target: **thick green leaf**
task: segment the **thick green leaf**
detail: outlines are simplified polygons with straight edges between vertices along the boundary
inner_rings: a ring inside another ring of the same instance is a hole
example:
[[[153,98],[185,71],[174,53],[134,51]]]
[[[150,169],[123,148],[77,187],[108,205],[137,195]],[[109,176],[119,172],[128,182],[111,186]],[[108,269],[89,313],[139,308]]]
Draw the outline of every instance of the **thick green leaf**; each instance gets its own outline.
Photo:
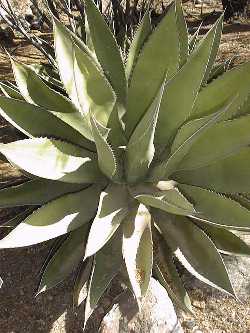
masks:
[[[206,223],[237,230],[250,230],[250,211],[235,201],[220,194],[194,186],[179,184],[178,187],[181,192],[192,202],[195,208],[196,212],[191,216],[197,219]]]
[[[85,324],[93,312],[101,297],[102,296],[112,280],[118,273],[122,263],[122,259],[121,242],[120,235],[115,235],[104,247],[104,248],[95,255],[93,267],[89,285],[88,290],[88,294],[85,307]]]
[[[131,137],[127,146],[126,153],[126,165],[127,181],[131,183],[135,182],[145,177],[149,170],[150,165],[154,157],[155,152],[154,141],[155,130],[156,126],[163,93],[165,86],[165,80],[162,85],[160,90],[147,111],[135,129]]]
[[[85,9],[88,21],[90,33],[95,53],[101,65],[113,88],[117,95],[119,100],[122,104],[126,104],[127,86],[124,67],[122,57],[114,36],[106,23],[104,18],[99,11],[92,0],[85,0]]]
[[[211,51],[205,74],[203,80],[203,84],[206,84],[209,77],[212,69],[218,52],[221,39],[222,31],[223,27],[223,23],[224,15],[221,15],[220,20],[219,18],[218,23],[216,26],[216,32],[215,32],[213,44],[211,48]]]
[[[218,289],[234,295],[234,291],[232,286],[225,266],[221,257],[214,244],[207,235],[190,220],[184,217],[179,217],[171,215],[158,211],[154,211],[153,214],[155,221],[160,229],[165,240],[172,250],[177,258],[189,272],[202,281]]]
[[[74,46],[74,54],[75,58],[74,65],[74,77],[76,89],[77,99],[81,110],[84,117],[89,117],[90,114],[93,114],[98,121],[103,125],[106,126],[108,122],[111,113],[114,107],[116,97],[109,83],[106,79],[101,71],[97,67],[89,57],[78,47]]]
[[[216,246],[219,251],[225,254],[235,255],[239,255],[241,256],[243,255],[250,256],[250,247],[239,237],[232,232],[223,228],[221,228],[214,226],[202,223],[197,224],[202,228],[202,229],[211,239]]]
[[[185,63],[187,60],[189,51],[188,46],[188,32],[186,23],[182,7],[181,2],[180,0],[176,0],[175,2],[176,10],[176,17],[178,29],[179,40],[180,56],[179,54],[180,67],[182,67]]]
[[[183,159],[178,167],[178,170],[186,170],[199,168],[214,163],[219,160],[235,154],[243,147],[250,144],[250,116],[245,116],[237,119],[221,122],[207,129],[192,146],[187,155]],[[190,127],[195,125],[191,123],[199,123],[195,120],[190,122]],[[187,127],[189,123],[185,125]],[[179,136],[181,136],[181,132]]]
[[[173,152],[171,152],[170,156],[164,161],[156,166],[152,171],[150,177],[151,180],[167,179],[174,171],[178,170],[178,167],[181,161],[188,153],[192,146],[200,137],[204,133],[218,122],[229,109],[233,102],[229,102],[222,110],[220,110],[211,117],[206,117],[203,121],[199,122],[197,127],[193,128],[190,134],[186,137],[184,142]]]
[[[88,226],[84,225],[84,226],[78,229],[71,232],[67,238],[61,245],[53,256],[48,262],[44,271],[41,278],[40,284],[38,290],[38,294],[54,287],[61,282],[67,278],[77,266],[84,255],[86,241],[88,230]]]
[[[82,146],[91,149],[92,147],[88,141],[78,132],[57,117],[58,113],[53,114],[45,109],[23,101],[18,100],[0,96],[0,114],[9,122],[15,127],[23,133],[29,137],[38,136],[42,136],[57,137]],[[77,121],[80,122],[79,118]],[[63,120],[63,113],[62,118]]]
[[[101,249],[109,240],[119,227],[128,212],[129,201],[128,196],[128,192],[126,187],[121,185],[110,184],[101,194],[97,213],[90,230],[85,253],[85,258],[91,256]]]
[[[203,23],[201,23],[198,28],[197,28],[195,32],[189,39],[189,53],[191,54],[194,50],[197,45],[200,31],[202,24]]]
[[[38,177],[72,183],[89,183],[99,181],[102,177],[97,165],[94,154],[82,148],[59,140],[43,138],[37,139],[27,139],[0,145],[0,152],[7,157],[9,161],[19,168]]]
[[[75,192],[83,189],[87,185],[77,184],[73,184],[54,181],[39,179],[28,181],[22,184],[17,185],[8,187],[0,190],[0,207],[2,208],[19,206],[34,205],[41,205],[51,200],[64,194]]]
[[[155,246],[154,247],[154,268],[153,270],[159,281],[167,291],[173,301],[185,311],[193,312],[192,311],[191,301],[187,292],[180,277],[175,265],[173,261],[173,257],[174,255],[171,249],[167,245],[162,237],[157,237],[154,241]]]
[[[159,264],[154,263],[153,271],[155,276],[159,282],[165,289],[174,303],[178,306],[185,311],[188,311],[192,313],[191,301],[184,287],[181,283],[181,281],[180,280],[180,285],[178,285],[178,287],[173,290],[165,272],[166,268],[164,269],[158,265]],[[176,296],[178,292],[180,295]],[[173,283],[176,283],[176,279],[175,282]]]
[[[144,16],[137,29],[134,35],[132,42],[130,46],[126,63],[126,74],[127,80],[129,80],[140,53],[141,50],[146,40],[150,33],[152,28],[151,25],[150,13],[151,12],[147,11]]]
[[[33,103],[37,105],[41,106],[51,111],[54,111],[66,113],[70,113],[75,112],[73,106],[69,100],[64,96],[52,89],[47,86],[44,82],[28,65],[22,64],[16,61],[12,60],[12,67],[18,87],[22,95],[27,102],[32,104]]]
[[[3,94],[7,97],[16,99],[23,100],[23,98],[19,91],[10,84],[8,83],[0,82],[0,88]]]
[[[0,241],[0,248],[12,248],[28,246],[43,242],[67,233],[76,229],[89,222],[95,215],[98,204],[99,192],[100,194],[100,188],[94,185],[82,191],[71,194],[68,194],[50,202],[40,208],[34,212],[21,223],[11,232],[6,237]]]
[[[84,120],[79,112],[78,112],[69,99],[47,86],[44,82],[34,71],[31,67],[14,61],[12,59],[12,65],[16,80],[20,91],[27,102],[38,105],[45,108],[50,111],[61,120],[69,125],[77,131],[83,135],[85,135],[85,131]]]
[[[103,126],[93,117],[91,117],[91,121],[93,136],[94,137],[97,150],[99,167],[104,174],[111,179],[115,177],[116,176],[118,172],[118,168],[116,159],[113,151],[107,140],[107,139],[110,129],[107,128]]]
[[[144,205],[140,204],[128,214],[123,224],[123,240],[122,249],[131,285],[138,302],[140,302],[142,297],[146,295],[152,273],[153,257],[153,247],[151,227],[151,217],[149,212]]]
[[[240,114],[240,108],[244,103],[249,94],[250,90],[250,62],[243,64],[231,70],[226,72],[218,78],[214,80],[204,88],[202,90],[198,96],[191,115],[191,118],[197,118],[205,116],[216,112],[227,103],[231,96],[237,96],[237,97],[232,104],[226,118],[228,119],[234,115]]]
[[[190,115],[196,98],[201,87],[202,82],[206,74],[207,67],[210,60],[211,50],[213,47],[216,34],[217,28],[221,21],[219,20],[215,25],[201,41],[196,50],[192,53],[187,62],[169,82],[167,83],[163,97],[159,114],[159,120],[157,124],[155,138],[156,145],[157,144],[166,146],[178,129]]]
[[[81,123],[84,128],[83,135],[88,139],[93,140],[90,123],[89,115],[90,111],[104,125],[106,125],[110,114],[113,108],[115,101],[115,96],[110,85],[103,75],[100,68],[86,50],[84,50],[76,45],[75,41],[71,37],[71,33],[59,22],[55,20],[55,47],[60,74],[66,90],[74,104],[83,116]]]
[[[241,149],[237,154],[226,158],[213,163],[207,166],[190,170],[182,170],[172,175],[172,178],[178,181],[178,182],[202,187],[219,192],[226,193],[243,193],[250,192],[250,147]]]
[[[31,214],[34,208],[34,207],[30,208],[26,208],[25,210],[18,214],[16,216],[5,222],[0,225],[0,228],[10,228],[10,229],[14,228],[22,222],[27,216]]]
[[[88,290],[88,283],[90,276],[93,263],[93,259],[90,259],[83,262],[77,274],[76,279],[74,284],[73,299],[73,304],[76,306],[80,306],[83,301],[87,298]]]
[[[145,205],[157,208],[173,214],[182,215],[189,215],[195,212],[193,205],[183,196],[177,188],[173,188],[165,191],[152,190],[151,193],[142,193],[144,192],[138,194],[135,189],[133,194],[136,199]]]
[[[165,16],[150,36],[141,51],[133,72],[128,93],[128,109],[125,116],[126,130],[126,134],[129,139],[134,129],[154,99],[165,77],[169,80],[176,72],[179,65],[179,52],[178,29],[175,13],[175,7],[172,5]]]

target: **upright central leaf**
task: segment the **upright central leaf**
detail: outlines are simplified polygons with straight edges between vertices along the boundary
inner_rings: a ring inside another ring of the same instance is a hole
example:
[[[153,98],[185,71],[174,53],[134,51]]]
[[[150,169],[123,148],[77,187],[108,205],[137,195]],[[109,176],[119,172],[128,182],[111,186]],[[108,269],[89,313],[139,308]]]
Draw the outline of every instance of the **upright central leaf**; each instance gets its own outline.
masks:
[[[134,69],[133,72],[128,92],[128,109],[125,116],[126,130],[127,137],[129,137],[156,95],[166,75],[168,80],[174,74],[175,74],[179,65],[179,52],[178,29],[175,12],[175,8],[173,5],[169,10],[167,14],[162,20],[158,26],[146,42],[141,52]]]
[[[112,86],[117,95],[120,102],[125,105],[126,103],[127,88],[124,65],[122,59],[121,54],[115,39],[104,19],[92,0],[85,0],[85,6],[90,34],[94,49],[101,66],[102,67]]]
[[[127,181],[132,183],[144,178],[148,171],[149,171],[149,167],[153,159],[155,152],[154,142],[154,138],[155,130],[156,126],[163,93],[165,86],[165,80],[160,90],[153,102],[147,111],[143,118],[134,131],[130,139],[127,147],[126,156],[126,163]]]

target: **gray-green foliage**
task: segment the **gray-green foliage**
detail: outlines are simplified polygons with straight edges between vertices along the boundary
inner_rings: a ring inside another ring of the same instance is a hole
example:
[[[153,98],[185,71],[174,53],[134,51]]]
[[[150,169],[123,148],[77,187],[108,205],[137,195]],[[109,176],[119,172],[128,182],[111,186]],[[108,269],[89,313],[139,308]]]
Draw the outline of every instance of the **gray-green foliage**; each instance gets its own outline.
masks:
[[[187,29],[179,0],[173,3],[167,14],[152,32],[148,11],[136,32],[127,55],[122,54],[107,24],[91,0],[85,0],[91,50],[58,21],[54,19],[55,50],[58,69],[65,91],[64,95],[54,88],[31,67],[12,61],[18,89],[2,84],[1,88],[6,96],[0,98],[0,114],[29,138],[0,146],[0,152],[16,167],[25,173],[29,181],[0,191],[0,207],[31,206],[35,208],[31,215],[21,214],[15,221],[10,223],[7,236],[0,241],[0,248],[12,248],[31,245],[58,237],[44,268],[39,291],[50,288],[66,278],[83,260],[75,282],[74,299],[78,306],[86,298],[86,321],[90,316],[112,279],[121,271],[140,304],[147,291],[152,273],[162,284],[176,303],[191,311],[191,304],[175,265],[176,260],[200,280],[230,294],[234,293],[221,253],[249,255],[250,249],[232,230],[250,231],[250,206],[247,194],[250,190],[249,146],[250,140],[249,100],[250,86],[250,66],[248,62],[211,81],[210,76],[218,49],[222,28],[222,17],[198,43],[195,37],[188,42]]]

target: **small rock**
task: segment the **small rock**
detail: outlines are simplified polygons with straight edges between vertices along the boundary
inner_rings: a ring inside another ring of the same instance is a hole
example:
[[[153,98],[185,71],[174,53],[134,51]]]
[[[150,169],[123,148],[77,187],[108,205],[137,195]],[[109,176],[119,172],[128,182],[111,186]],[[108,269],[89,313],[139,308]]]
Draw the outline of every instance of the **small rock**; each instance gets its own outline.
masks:
[[[174,332],[177,333],[184,333],[177,318],[173,305],[164,288],[155,280],[151,278],[149,289],[139,312],[137,304],[133,296],[130,291],[126,291],[117,299],[117,303],[113,306],[110,312],[103,319],[99,332],[102,333],[143,333],[147,332],[154,333],[170,333]]]
[[[188,329],[193,330],[195,328],[196,324],[197,323],[193,320],[187,320],[183,322],[183,327],[184,327]]]
[[[194,300],[192,303],[193,306],[199,309],[203,309],[201,310],[205,309],[205,305],[206,306],[204,301],[200,301]]]

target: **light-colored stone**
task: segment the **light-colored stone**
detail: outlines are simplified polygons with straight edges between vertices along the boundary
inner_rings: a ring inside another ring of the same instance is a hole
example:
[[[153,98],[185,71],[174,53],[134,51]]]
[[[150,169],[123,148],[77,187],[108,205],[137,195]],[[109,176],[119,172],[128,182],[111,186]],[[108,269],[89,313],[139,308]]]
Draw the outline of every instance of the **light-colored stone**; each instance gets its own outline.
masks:
[[[138,311],[138,306],[131,292],[127,291],[118,298],[116,303],[104,318],[99,331],[101,333],[145,333],[149,332],[152,333],[184,333],[179,323],[172,303],[165,290],[156,280],[152,279],[149,288],[149,290],[145,298],[140,311]]]
[[[232,256],[224,256],[224,260],[228,270],[229,275],[237,296],[243,301],[249,299],[250,293],[250,257]],[[248,234],[240,234],[239,232],[239,236],[250,246],[250,235]]]

